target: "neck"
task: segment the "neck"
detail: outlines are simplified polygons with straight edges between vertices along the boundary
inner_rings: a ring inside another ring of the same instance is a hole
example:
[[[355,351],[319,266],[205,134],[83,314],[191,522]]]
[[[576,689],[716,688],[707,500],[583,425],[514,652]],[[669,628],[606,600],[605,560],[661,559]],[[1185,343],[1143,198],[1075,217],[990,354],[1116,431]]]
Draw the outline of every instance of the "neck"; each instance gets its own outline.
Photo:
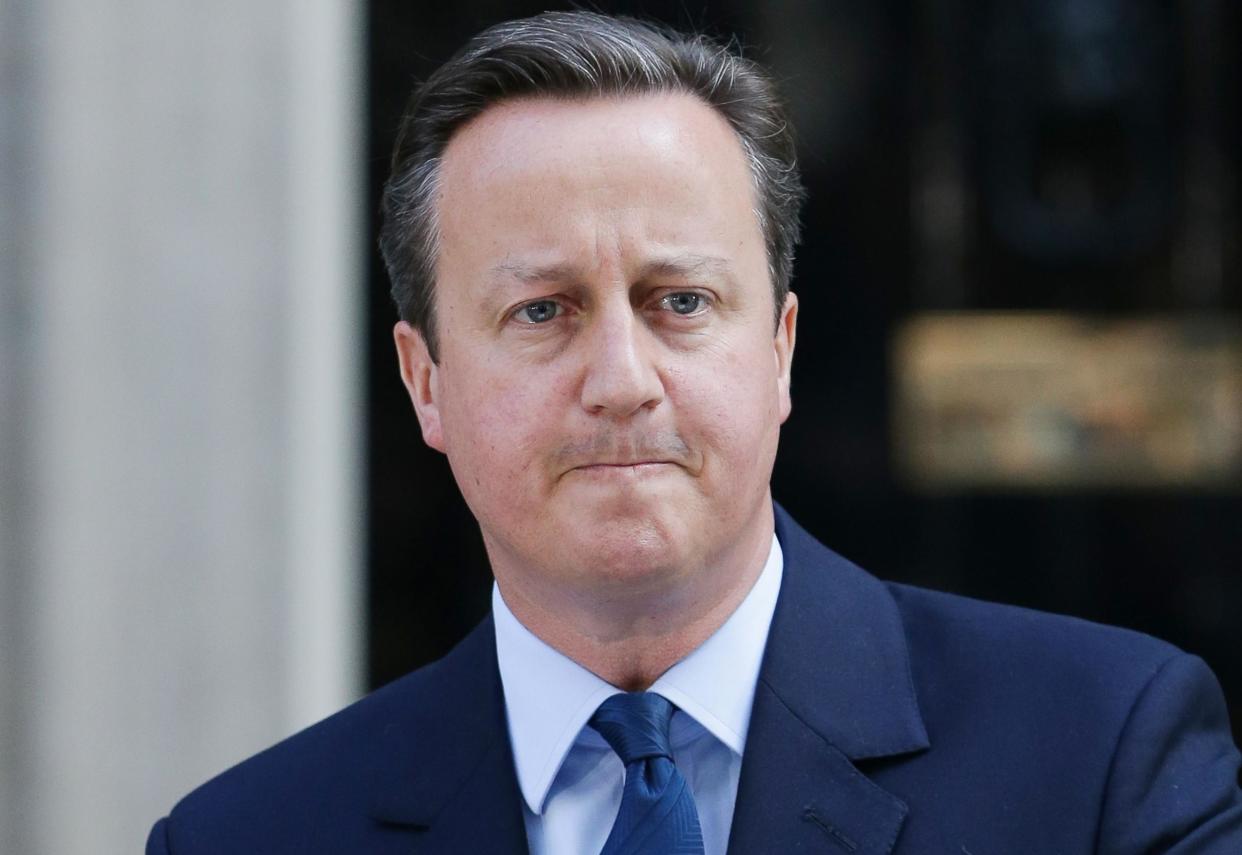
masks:
[[[534,597],[521,585],[497,573],[497,581],[506,604],[520,622],[538,638],[614,686],[627,691],[646,691],[664,672],[696,649],[721,627],[744,600],[763,570],[771,547],[772,528],[770,513],[766,522],[729,551],[677,589],[648,589],[631,599],[591,592],[572,592],[554,599],[541,592]]]

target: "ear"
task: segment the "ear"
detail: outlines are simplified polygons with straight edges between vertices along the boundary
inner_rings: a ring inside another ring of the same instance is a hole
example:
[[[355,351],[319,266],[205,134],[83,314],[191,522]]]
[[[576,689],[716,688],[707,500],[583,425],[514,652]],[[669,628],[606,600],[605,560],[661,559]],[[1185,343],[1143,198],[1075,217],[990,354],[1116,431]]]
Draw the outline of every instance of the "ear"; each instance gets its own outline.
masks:
[[[789,292],[786,297],[777,327],[774,342],[774,346],[777,368],[777,377],[780,413],[780,422],[784,423],[791,411],[790,383],[792,362],[796,339],[796,326],[798,307],[798,300],[794,292]]]
[[[445,452],[439,408],[438,366],[432,359],[422,334],[406,321],[400,321],[394,328],[394,340],[399,361],[401,377],[409,395],[422,430],[423,438],[427,445],[441,452]]]

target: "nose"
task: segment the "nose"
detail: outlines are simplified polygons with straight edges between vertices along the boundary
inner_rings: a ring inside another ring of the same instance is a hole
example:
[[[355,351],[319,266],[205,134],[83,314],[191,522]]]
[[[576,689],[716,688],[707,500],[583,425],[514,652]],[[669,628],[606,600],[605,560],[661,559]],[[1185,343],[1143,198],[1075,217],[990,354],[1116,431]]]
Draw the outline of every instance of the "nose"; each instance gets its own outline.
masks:
[[[583,408],[592,414],[626,417],[645,409],[652,409],[664,399],[664,384],[656,363],[656,345],[633,308],[627,304],[603,310],[585,331],[584,376],[581,395]]]

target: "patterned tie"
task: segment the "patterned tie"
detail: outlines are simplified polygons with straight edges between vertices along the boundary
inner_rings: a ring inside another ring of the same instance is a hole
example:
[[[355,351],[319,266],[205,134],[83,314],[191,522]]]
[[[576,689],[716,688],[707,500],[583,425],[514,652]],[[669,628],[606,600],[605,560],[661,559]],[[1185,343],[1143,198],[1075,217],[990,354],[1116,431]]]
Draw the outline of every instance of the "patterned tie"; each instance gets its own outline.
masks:
[[[704,849],[698,815],[690,790],[673,763],[669,739],[669,727],[674,708],[671,702],[657,694],[647,692],[615,695],[603,702],[590,721],[590,725],[601,734],[621,759],[625,767],[625,782],[619,813],[600,855],[703,855]]]

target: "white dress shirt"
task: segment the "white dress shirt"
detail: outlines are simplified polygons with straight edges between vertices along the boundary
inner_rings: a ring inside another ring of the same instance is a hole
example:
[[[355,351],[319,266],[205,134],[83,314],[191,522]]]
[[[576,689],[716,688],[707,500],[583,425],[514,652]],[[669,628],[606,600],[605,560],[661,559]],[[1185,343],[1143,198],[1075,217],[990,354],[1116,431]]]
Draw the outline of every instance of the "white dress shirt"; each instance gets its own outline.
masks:
[[[500,673],[531,855],[587,855],[601,851],[618,811],[624,783],[624,768],[619,758],[587,722],[603,700],[621,691],[538,639],[515,618],[495,585],[492,599]],[[725,623],[697,649],[669,669],[650,688],[676,705],[670,732],[674,761],[695,797],[706,855],[725,855],[755,688],[783,571],[783,556],[774,535],[767,560],[752,590]]]

